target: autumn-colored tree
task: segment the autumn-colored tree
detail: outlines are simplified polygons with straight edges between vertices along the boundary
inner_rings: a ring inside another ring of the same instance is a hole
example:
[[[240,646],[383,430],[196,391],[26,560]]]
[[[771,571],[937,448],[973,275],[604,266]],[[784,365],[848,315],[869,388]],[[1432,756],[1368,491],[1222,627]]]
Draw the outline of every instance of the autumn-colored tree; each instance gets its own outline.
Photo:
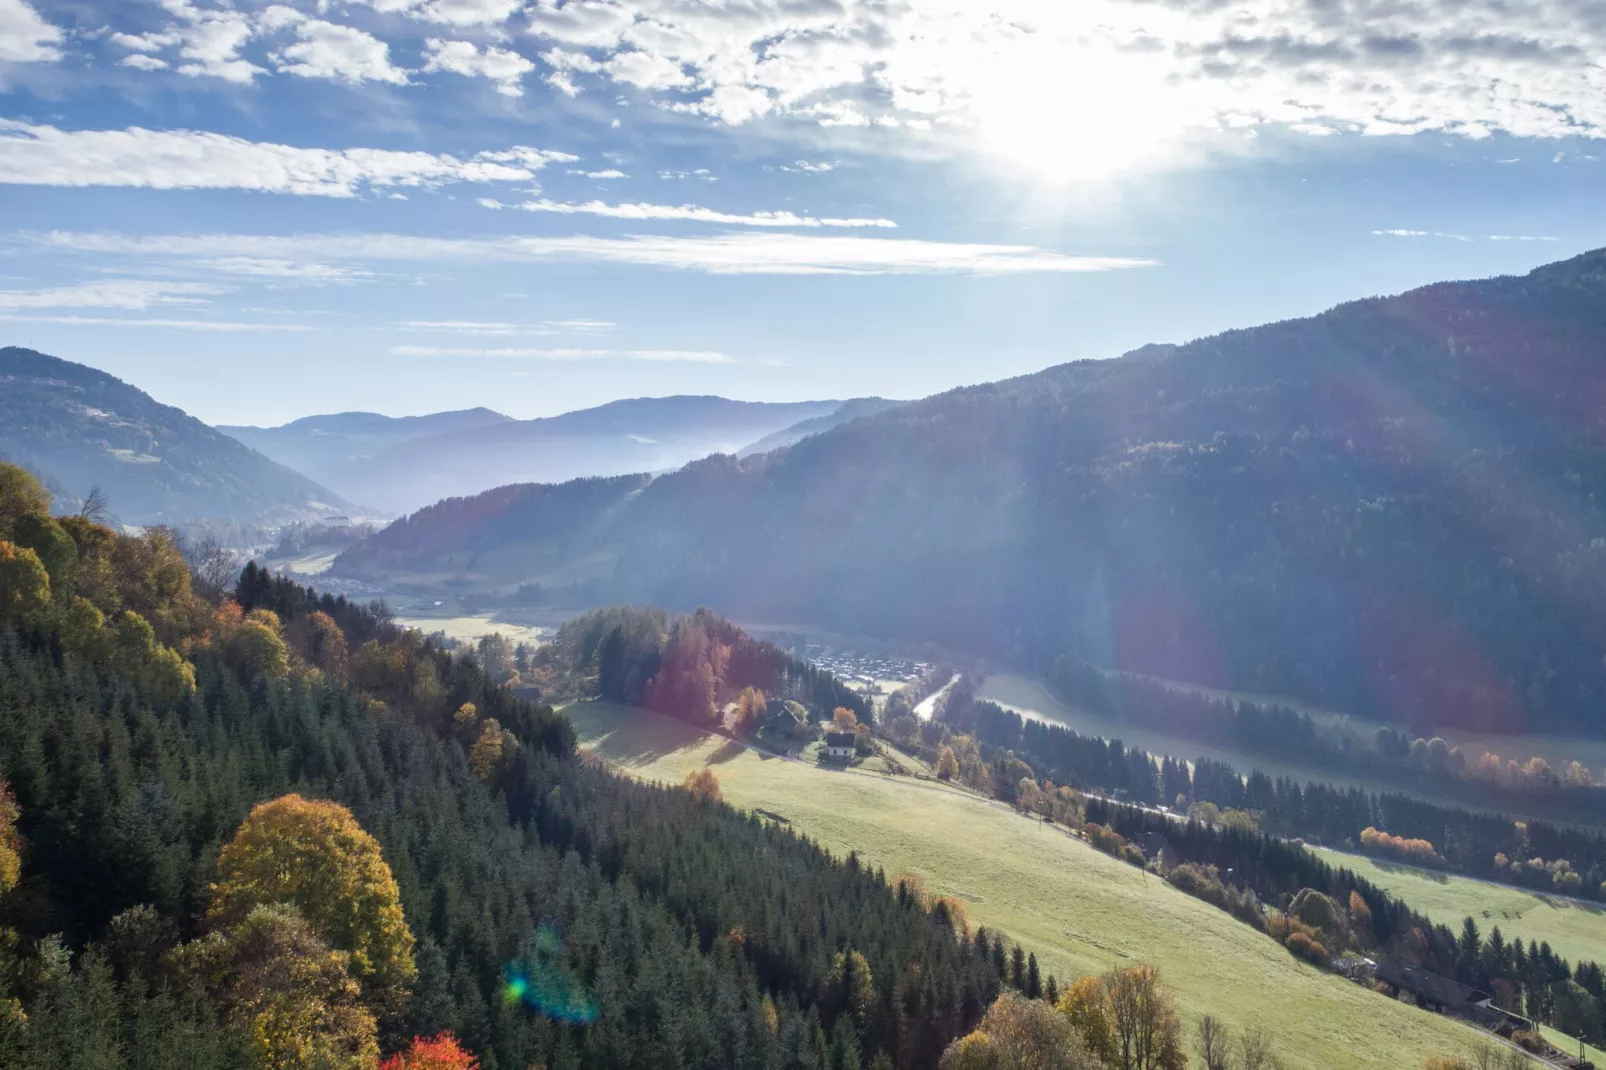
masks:
[[[340,682],[346,678],[349,667],[349,653],[344,633],[332,617],[321,611],[316,611],[294,623],[291,631],[294,644],[307,664],[316,668],[333,681]]]
[[[959,776],[960,770],[956,754],[951,746],[945,745],[939,750],[937,766],[937,774],[940,779],[947,780],[953,780]]]
[[[179,949],[174,956],[179,973],[200,979],[226,1017],[249,1034],[265,1066],[280,1070],[371,1070],[378,1058],[375,1016],[363,1005],[361,986],[348,974],[349,954],[331,949],[292,906],[282,904],[254,906],[238,923]]]
[[[376,840],[361,828],[348,810],[337,804],[290,794],[255,807],[220,854],[207,917],[211,927],[226,929],[238,924],[258,906],[283,903],[295,906],[322,940],[351,956],[351,971],[371,1000],[386,1010],[399,1004],[417,971],[412,956],[414,940],[404,917],[395,880]]]
[[[13,524],[9,538],[17,546],[32,549],[38,555],[48,574],[54,591],[69,591],[78,556],[77,545],[63,527],[54,519],[48,516],[23,516]]]
[[[238,604],[231,600],[223,603],[215,612],[211,623],[213,644],[227,665],[243,676],[255,679],[279,679],[288,673],[290,661],[289,649],[282,636],[282,629],[277,615],[267,609],[257,609],[246,615]]]
[[[21,838],[16,828],[20,816],[20,810],[7,782],[0,778],[0,897],[10,891],[19,882],[21,867]]]
[[[737,697],[733,731],[739,738],[749,735],[767,711],[768,700],[763,691],[752,687],[747,687]]]
[[[10,539],[16,522],[23,517],[49,517],[52,502],[50,494],[33,474],[21,467],[10,463],[0,462],[0,539]]]
[[[832,725],[834,730],[841,732],[853,731],[858,722],[854,712],[844,707],[837,707],[833,710],[832,719]]]
[[[1185,1070],[1187,1060],[1182,1048],[1180,1019],[1171,996],[1161,983],[1158,970],[1151,966],[1140,965],[1112,971],[1102,979],[1109,1005],[1117,1063],[1121,1070]]]
[[[1365,899],[1356,891],[1352,889],[1348,900],[1350,928],[1364,946],[1370,944],[1375,938],[1372,913]]]
[[[975,1031],[954,1041],[944,1052],[939,1063],[940,1070],[1099,1070],[1100,1061],[1088,1051],[1069,1020],[1039,1000],[1029,999],[1007,990],[996,999]]]
[[[490,781],[500,766],[510,740],[517,744],[511,733],[505,732],[496,718],[487,718],[469,752],[468,759],[475,776],[484,783]]]
[[[452,1032],[448,1031],[431,1038],[414,1037],[407,1048],[380,1063],[378,1070],[479,1070],[479,1060],[473,1053],[463,1048]]]
[[[946,916],[952,929],[957,933],[965,934],[969,932],[968,912],[962,901],[952,896],[944,896],[937,899],[932,907],[934,912],[940,909]]]
[[[702,800],[711,801],[718,801],[723,797],[718,779],[712,770],[704,768],[692,771],[685,779],[684,785],[694,796]]]
[[[33,621],[51,601],[51,588],[48,574],[36,551],[0,539],[0,626]]]
[[[1099,977],[1087,976],[1074,981],[1063,990],[1056,1006],[1057,1011],[1066,1017],[1088,1050],[1103,1063],[1111,1063],[1117,1056],[1114,1025],[1107,990]]]

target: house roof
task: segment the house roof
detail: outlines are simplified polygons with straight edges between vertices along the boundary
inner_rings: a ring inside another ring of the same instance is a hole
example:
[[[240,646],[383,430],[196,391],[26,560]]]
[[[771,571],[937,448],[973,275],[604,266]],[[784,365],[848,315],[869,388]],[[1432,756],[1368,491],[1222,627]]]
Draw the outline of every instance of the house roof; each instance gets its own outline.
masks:
[[[1454,980],[1428,971],[1389,962],[1379,963],[1374,972],[1374,976],[1388,983],[1420,995],[1444,1006],[1471,1005],[1492,998],[1491,994],[1472,988]]]
[[[827,732],[825,737],[826,745],[830,747],[840,747],[853,748],[856,743],[856,735],[851,732]]]

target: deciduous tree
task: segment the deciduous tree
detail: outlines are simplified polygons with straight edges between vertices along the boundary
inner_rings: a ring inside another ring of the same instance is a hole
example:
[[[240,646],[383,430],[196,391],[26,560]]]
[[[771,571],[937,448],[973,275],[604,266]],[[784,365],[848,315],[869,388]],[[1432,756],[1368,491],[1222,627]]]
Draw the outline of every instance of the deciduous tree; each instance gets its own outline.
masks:
[[[403,915],[397,885],[377,843],[341,805],[291,794],[256,806],[220,854],[207,919],[214,928],[227,929],[239,923],[259,906],[283,903],[293,905],[328,945],[351,956],[351,972],[378,1006],[386,1009],[399,1003],[416,973],[412,955],[414,939]]]

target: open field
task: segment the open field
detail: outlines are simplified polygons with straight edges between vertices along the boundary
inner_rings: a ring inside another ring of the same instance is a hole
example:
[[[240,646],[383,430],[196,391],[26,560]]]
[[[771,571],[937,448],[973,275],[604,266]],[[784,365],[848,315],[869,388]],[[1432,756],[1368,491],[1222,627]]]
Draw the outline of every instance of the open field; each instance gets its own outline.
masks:
[[[1414,1069],[1430,1052],[1466,1051],[1478,1038],[1468,1027],[1403,1005],[1295,960],[1272,940],[1141,871],[1095,851],[1063,831],[952,787],[900,778],[830,770],[762,755],[744,746],[643,711],[591,702],[565,707],[586,747],[616,766],[643,778],[678,783],[692,770],[706,766],[715,770],[728,803],[777,815],[839,855],[854,850],[872,866],[921,875],[929,891],[963,899],[972,923],[1002,930],[1036,952],[1044,970],[1065,979],[1138,962],[1157,964],[1175,990],[1189,1022],[1207,1012],[1240,1029],[1256,1023],[1270,1030],[1288,1067]]]
[[[539,644],[546,629],[540,626],[509,620],[492,613],[471,615],[459,614],[435,616],[414,613],[399,615],[394,620],[399,625],[416,629],[425,633],[444,632],[449,638],[465,642],[474,642],[486,635],[500,633],[514,643],[524,642],[533,645]]]
[[[1606,907],[1496,883],[1312,847],[1332,865],[1344,867],[1401,898],[1432,919],[1459,932],[1464,917],[1472,916],[1484,934],[1497,925],[1508,940],[1514,937],[1549,943],[1553,950],[1575,963],[1584,960],[1606,963]]]

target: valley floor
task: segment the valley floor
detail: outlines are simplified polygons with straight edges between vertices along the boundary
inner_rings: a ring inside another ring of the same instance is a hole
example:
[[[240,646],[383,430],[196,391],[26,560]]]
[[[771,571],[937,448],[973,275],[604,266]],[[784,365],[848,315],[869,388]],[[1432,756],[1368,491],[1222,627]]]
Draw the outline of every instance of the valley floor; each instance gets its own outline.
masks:
[[[888,874],[917,873],[933,894],[956,896],[965,902],[972,924],[1002,930],[1038,954],[1043,970],[1063,980],[1139,962],[1158,965],[1190,1021],[1208,1012],[1238,1029],[1257,1024],[1269,1029],[1287,1066],[1312,1070],[1353,1067],[1392,1070],[1417,1067],[1428,1053],[1468,1051],[1479,1035],[1463,1025],[1401,1004],[1292,958],[1279,944],[1151,875],[1098,852],[1062,830],[956,788],[877,774],[827,769],[769,755],[645,711],[591,702],[566,706],[585,748],[624,771],[648,779],[677,783],[696,768],[713,768],[728,803],[781,820],[838,854],[853,851]]]

